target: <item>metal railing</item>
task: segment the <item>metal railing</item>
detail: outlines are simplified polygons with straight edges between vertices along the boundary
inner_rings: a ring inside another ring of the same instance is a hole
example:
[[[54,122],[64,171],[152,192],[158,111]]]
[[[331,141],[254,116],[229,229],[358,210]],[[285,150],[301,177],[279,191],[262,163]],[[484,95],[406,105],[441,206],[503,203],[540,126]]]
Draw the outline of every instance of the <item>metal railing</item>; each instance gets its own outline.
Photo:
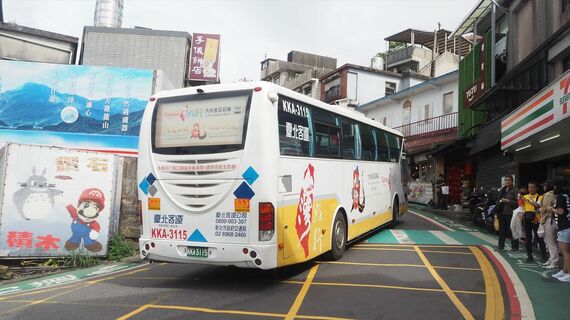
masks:
[[[458,113],[454,112],[449,114],[431,118],[412,123],[394,128],[394,129],[399,131],[406,137],[434,132],[447,129],[456,128],[458,125]]]

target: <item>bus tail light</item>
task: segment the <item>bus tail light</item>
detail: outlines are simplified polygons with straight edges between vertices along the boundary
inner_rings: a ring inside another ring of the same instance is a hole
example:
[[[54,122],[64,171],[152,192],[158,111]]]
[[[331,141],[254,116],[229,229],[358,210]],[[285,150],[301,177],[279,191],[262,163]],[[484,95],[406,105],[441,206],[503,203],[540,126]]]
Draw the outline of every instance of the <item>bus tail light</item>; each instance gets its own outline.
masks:
[[[274,233],[275,227],[275,212],[273,204],[268,202],[259,203],[259,241],[268,241],[272,239]]]

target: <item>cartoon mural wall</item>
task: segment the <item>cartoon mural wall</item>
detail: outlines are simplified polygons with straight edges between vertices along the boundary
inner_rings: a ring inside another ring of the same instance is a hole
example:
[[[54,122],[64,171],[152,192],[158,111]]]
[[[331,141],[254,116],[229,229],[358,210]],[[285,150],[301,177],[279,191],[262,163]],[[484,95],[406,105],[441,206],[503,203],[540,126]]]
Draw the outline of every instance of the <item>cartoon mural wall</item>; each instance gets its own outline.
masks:
[[[95,255],[105,255],[112,215],[115,168],[115,155],[31,145],[7,144],[0,152],[0,165],[3,171],[0,177],[2,205],[0,209],[0,256],[25,256],[36,257],[66,255],[72,252],[80,251]]]

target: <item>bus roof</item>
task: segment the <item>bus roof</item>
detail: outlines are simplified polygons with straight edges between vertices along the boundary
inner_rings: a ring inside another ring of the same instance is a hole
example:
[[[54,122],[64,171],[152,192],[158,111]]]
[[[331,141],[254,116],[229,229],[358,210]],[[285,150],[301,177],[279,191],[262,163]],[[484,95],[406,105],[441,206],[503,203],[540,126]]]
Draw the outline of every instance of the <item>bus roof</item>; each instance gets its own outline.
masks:
[[[213,92],[218,92],[236,90],[252,90],[257,87],[261,87],[263,91],[268,90],[272,90],[278,94],[282,94],[313,106],[362,122],[402,137],[404,136],[398,131],[383,125],[377,121],[368,118],[363,114],[359,112],[335,105],[328,104],[275,84],[263,81],[255,81],[251,82],[242,82],[223,84],[215,84],[184,88],[157,92],[153,96],[158,99],[160,98],[184,95],[196,94],[201,89],[204,93]]]

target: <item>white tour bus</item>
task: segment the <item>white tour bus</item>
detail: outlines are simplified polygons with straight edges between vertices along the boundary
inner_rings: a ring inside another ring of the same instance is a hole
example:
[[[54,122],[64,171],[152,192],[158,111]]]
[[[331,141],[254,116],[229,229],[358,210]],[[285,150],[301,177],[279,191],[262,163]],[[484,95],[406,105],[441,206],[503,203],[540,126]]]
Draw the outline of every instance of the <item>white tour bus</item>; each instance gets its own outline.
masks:
[[[151,97],[141,124],[138,166],[139,195],[142,221],[140,247],[142,257],[153,260],[190,263],[200,263],[269,269],[306,261],[324,253],[335,259],[341,258],[347,243],[395,220],[407,210],[407,204],[402,175],[405,166],[402,135],[354,111],[321,102],[298,93],[267,82],[251,82],[196,87],[160,92]]]

